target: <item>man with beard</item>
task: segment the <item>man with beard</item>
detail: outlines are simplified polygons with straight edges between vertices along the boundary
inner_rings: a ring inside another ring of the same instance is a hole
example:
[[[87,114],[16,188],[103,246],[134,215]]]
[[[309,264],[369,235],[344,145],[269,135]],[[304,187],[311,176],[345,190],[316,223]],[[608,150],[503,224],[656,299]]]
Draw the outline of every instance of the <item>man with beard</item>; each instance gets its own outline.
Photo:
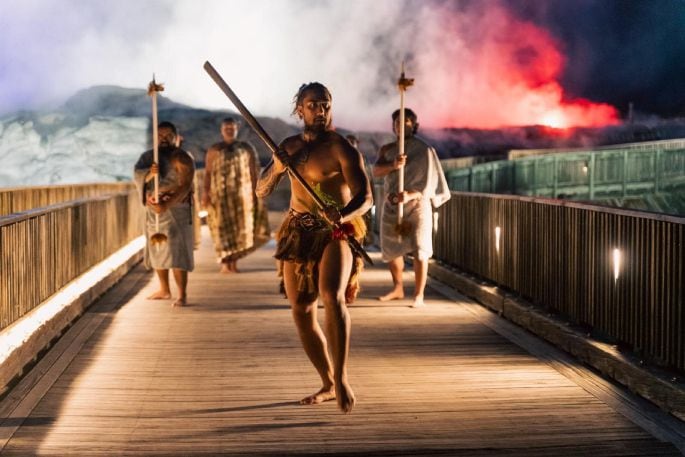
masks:
[[[205,159],[204,190],[201,205],[208,210],[208,223],[218,259],[221,263],[220,273],[238,273],[237,261],[268,241],[270,235],[267,212],[262,200],[256,197],[255,190],[260,168],[257,154],[253,146],[249,143],[237,140],[238,124],[234,118],[225,118],[221,125],[221,134],[224,141],[214,144],[208,151]]]
[[[186,290],[189,271],[193,271],[194,263],[193,254],[194,238],[192,216],[192,186],[194,175],[194,163],[192,157],[185,151],[175,146],[177,133],[176,127],[171,122],[161,122],[158,126],[159,164],[153,162],[153,150],[143,152],[134,168],[134,180],[141,196],[143,204],[146,208],[146,217],[145,230],[146,234],[145,263],[146,267],[155,269],[160,282],[160,289],[147,298],[155,300],[172,298],[169,283],[169,271],[171,268],[179,293],[178,297],[171,306],[184,306],[187,302]],[[166,236],[166,241],[151,246],[150,239],[154,233],[160,233]],[[159,173],[159,200],[155,201],[152,180]],[[156,223],[155,214],[159,215],[159,230]]]
[[[257,188],[257,195],[263,197],[270,194],[286,172],[285,163],[296,169],[326,204],[322,211],[297,180],[291,179],[291,195],[290,208],[279,231],[276,254],[284,291],[290,302],[295,323],[305,351],[321,378],[324,385],[319,391],[301,400],[301,404],[316,404],[336,398],[340,409],[347,414],[352,410],[355,398],[347,378],[347,367],[351,323],[346,304],[353,300],[358,290],[358,277],[362,261],[353,254],[346,240],[348,236],[363,239],[365,229],[362,216],[372,205],[372,194],[370,184],[364,169],[362,156],[346,139],[331,129],[331,95],[327,88],[318,82],[301,86],[294,100],[294,112],[304,123],[304,131],[283,141],[278,152],[262,173]],[[317,322],[317,300],[320,295],[326,314],[326,336]],[[341,223],[340,229],[332,229],[331,223]],[[330,341],[331,358],[326,347]]]
[[[433,210],[449,200],[450,194],[444,174],[435,150],[416,135],[418,128],[417,116],[411,109],[405,108],[405,154],[400,156],[397,141],[381,146],[377,160],[373,167],[373,176],[384,178],[384,194],[386,198],[382,207],[380,232],[382,257],[389,265],[394,288],[384,296],[378,297],[382,302],[404,298],[402,275],[404,264],[403,255],[412,255],[415,277],[414,299],[411,307],[422,307],[424,303],[424,291],[427,279],[428,260],[432,255]],[[400,118],[400,110],[396,110],[392,115],[394,133],[399,136]],[[403,204],[403,227],[398,226],[398,207]],[[404,173],[404,190],[399,192],[398,180],[400,171]]]

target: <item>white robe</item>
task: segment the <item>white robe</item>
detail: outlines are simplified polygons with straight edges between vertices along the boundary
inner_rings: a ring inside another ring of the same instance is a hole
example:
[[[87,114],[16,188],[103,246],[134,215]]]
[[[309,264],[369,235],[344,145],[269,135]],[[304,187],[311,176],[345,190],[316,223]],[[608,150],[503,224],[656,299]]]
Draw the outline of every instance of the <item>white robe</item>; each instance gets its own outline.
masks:
[[[150,237],[157,232],[155,214],[151,209],[146,207],[145,214],[145,229],[146,241],[144,261],[145,266],[156,270],[169,269],[177,269],[189,271],[194,270],[194,259],[193,255],[194,243],[193,215],[191,203],[192,196],[190,196],[159,215],[159,232],[167,236],[166,242],[151,246]],[[140,158],[134,169],[134,179],[142,202],[146,200],[147,194],[152,192],[154,182],[144,183],[145,178],[152,163],[152,151],[147,151]],[[160,188],[171,187],[178,179],[169,163],[169,154],[164,151],[160,150]]]
[[[433,210],[449,200],[450,194],[444,174],[435,150],[420,138],[414,136],[405,140],[405,152],[407,159],[404,169],[404,189],[408,191],[421,191],[422,197],[404,204],[403,221],[410,223],[411,231],[408,235],[398,235],[396,229],[398,221],[397,206],[388,201],[387,196],[398,191],[399,170],[394,170],[385,176],[380,230],[381,248],[383,260],[388,261],[401,256],[412,253],[420,260],[427,260],[432,256]],[[387,153],[385,157],[388,161],[393,161],[399,152],[396,142]]]

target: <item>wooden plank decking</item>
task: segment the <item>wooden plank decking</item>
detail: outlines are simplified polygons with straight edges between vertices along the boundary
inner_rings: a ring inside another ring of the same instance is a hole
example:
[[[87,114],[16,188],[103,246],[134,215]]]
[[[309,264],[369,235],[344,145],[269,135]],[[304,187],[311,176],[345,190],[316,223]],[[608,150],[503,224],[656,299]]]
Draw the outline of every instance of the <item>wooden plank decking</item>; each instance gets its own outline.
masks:
[[[84,315],[0,405],[2,455],[267,455],[322,454],[366,456],[412,455],[603,456],[681,455],[673,444],[659,440],[611,407],[582,382],[556,369],[555,360],[541,360],[492,330],[496,316],[479,316],[465,298],[460,304],[429,290],[427,307],[417,310],[406,307],[409,301],[383,304],[372,299],[386,287],[390,275],[380,267],[365,272],[361,298],[350,310],[353,321],[350,377],[358,402],[351,415],[339,414],[334,401],[319,406],[301,406],[295,401],[319,388],[318,378],[301,349],[286,301],[279,296],[271,246],[259,251],[241,263],[243,274],[219,276],[206,233],[190,281],[190,306],[180,309],[144,299],[157,283],[139,266]],[[606,383],[632,404],[630,395]],[[658,411],[642,416],[649,423]]]

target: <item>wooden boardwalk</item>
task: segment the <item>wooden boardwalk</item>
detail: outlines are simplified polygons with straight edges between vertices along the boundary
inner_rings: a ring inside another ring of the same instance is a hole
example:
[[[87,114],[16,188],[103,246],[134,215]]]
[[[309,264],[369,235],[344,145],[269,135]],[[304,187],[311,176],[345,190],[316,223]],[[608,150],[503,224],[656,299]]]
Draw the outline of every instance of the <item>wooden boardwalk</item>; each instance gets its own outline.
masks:
[[[384,304],[372,299],[388,285],[389,275],[381,266],[364,273],[362,297],[350,310],[353,322],[350,377],[358,402],[351,415],[340,414],[334,402],[316,406],[301,406],[295,401],[319,388],[318,378],[301,349],[286,301],[278,294],[272,245],[242,261],[243,274],[224,276],[217,273],[206,231],[190,281],[190,307],[171,308],[168,301],[145,301],[157,282],[139,266],[81,317],[0,405],[2,455],[310,455],[391,456],[400,455],[595,456],[682,455],[668,440],[680,424],[590,372],[465,299],[456,302],[429,289],[427,307],[417,310],[407,307],[408,301]],[[527,350],[501,335],[508,335]],[[651,433],[636,424],[646,425]]]

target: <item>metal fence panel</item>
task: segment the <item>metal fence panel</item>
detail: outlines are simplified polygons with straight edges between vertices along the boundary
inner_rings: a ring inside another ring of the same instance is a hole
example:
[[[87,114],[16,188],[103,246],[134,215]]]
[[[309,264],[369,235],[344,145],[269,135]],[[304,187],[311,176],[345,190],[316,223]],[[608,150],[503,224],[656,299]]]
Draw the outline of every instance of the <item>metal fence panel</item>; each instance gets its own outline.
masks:
[[[439,209],[440,221],[435,241],[435,259],[491,281],[522,296],[537,305],[560,314],[600,335],[628,347],[657,364],[685,371],[685,270],[682,265],[685,254],[685,218],[629,211],[570,202],[523,197],[460,193],[453,193],[453,198]]]

